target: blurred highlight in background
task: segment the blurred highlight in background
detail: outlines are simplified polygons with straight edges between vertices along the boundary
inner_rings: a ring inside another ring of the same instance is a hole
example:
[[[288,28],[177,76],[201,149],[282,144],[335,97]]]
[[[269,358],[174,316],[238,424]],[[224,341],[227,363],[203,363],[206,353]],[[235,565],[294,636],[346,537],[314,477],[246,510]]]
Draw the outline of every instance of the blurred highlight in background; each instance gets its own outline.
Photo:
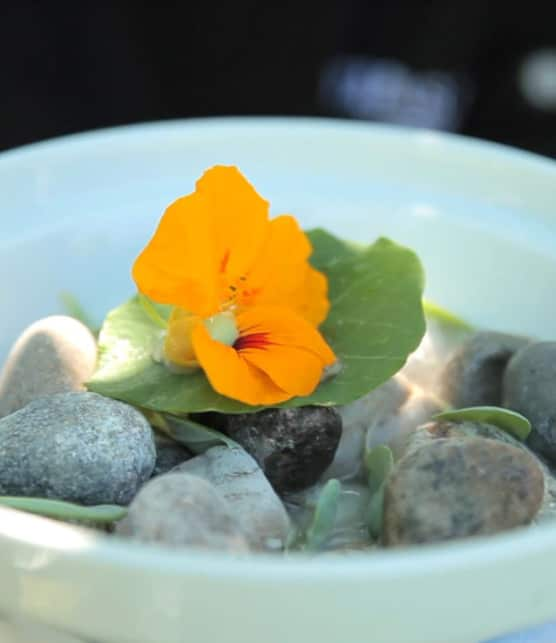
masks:
[[[88,129],[158,119],[228,115],[319,115],[357,119],[458,132],[556,156],[556,2],[507,3],[498,1],[418,0],[262,3],[253,1],[147,4],[116,1],[108,3],[39,2],[8,0],[2,4],[0,24],[0,149]]]

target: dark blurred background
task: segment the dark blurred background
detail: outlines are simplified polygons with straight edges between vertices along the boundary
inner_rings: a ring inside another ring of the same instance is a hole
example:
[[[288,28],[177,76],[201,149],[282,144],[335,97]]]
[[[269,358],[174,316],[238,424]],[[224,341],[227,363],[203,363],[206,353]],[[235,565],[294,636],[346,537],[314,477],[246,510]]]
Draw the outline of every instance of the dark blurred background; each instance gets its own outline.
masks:
[[[321,115],[363,119],[460,132],[556,156],[556,2],[510,3],[506,1],[412,0],[320,2],[265,2],[249,0],[162,3],[3,0],[0,4],[0,149],[81,130],[148,120],[219,115]]]

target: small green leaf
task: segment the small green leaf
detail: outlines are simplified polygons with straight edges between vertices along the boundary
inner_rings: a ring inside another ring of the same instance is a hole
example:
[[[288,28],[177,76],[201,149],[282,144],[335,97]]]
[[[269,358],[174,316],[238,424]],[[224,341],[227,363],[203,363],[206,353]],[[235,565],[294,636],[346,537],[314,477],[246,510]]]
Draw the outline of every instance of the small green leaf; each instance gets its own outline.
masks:
[[[375,492],[372,496],[369,505],[367,517],[367,522],[370,536],[376,539],[380,538],[382,530],[384,498],[384,490],[385,486],[383,483]]]
[[[481,406],[449,410],[435,415],[432,419],[459,422],[469,421],[474,422],[481,422],[491,424],[509,433],[518,439],[524,441],[527,439],[531,430],[531,425],[529,420],[521,414],[511,410],[498,407],[488,406]]]
[[[419,344],[425,329],[422,305],[423,274],[420,262],[413,252],[386,239],[380,239],[369,247],[357,248],[320,230],[308,234],[314,246],[313,264],[326,273],[329,281],[330,312],[321,330],[343,366],[339,373],[323,382],[311,396],[294,398],[284,403],[283,407],[345,404],[364,395],[386,381],[402,367],[408,356]],[[109,313],[99,338],[100,352],[99,368],[88,385],[89,390],[145,408],[175,415],[199,412],[243,413],[256,411],[262,408],[244,404],[220,395],[214,390],[201,370],[186,375],[173,373],[152,358],[163,335],[163,328],[152,320],[136,297]]]
[[[445,326],[451,326],[454,330],[467,331],[473,331],[473,326],[468,323],[451,312],[428,300],[424,300],[423,303],[424,311],[427,319],[436,321],[443,324]]]
[[[115,505],[82,506],[63,501],[47,499],[24,497],[12,497],[4,496],[0,498],[0,505],[9,507],[31,513],[62,520],[72,520],[93,522],[100,523],[109,523],[117,521],[123,518],[127,515],[127,508]]]
[[[394,463],[393,455],[391,449],[385,445],[380,445],[368,450],[365,455],[364,462],[368,475],[368,484],[370,489],[373,493],[377,492],[393,469]]]
[[[76,319],[89,328],[94,335],[98,335],[98,325],[96,324],[85,310],[77,298],[70,292],[65,291],[59,294],[59,299],[67,315]]]
[[[335,522],[342,485],[337,479],[331,479],[324,486],[318,498],[311,523],[306,533],[305,549],[313,550],[317,550],[322,548],[330,536]]]
[[[157,414],[158,418],[155,418],[154,425],[173,439],[186,447],[195,454],[201,454],[212,447],[224,445],[230,448],[240,448],[237,443],[222,433],[216,430],[188,419],[172,416]],[[159,420],[163,417],[163,421]]]

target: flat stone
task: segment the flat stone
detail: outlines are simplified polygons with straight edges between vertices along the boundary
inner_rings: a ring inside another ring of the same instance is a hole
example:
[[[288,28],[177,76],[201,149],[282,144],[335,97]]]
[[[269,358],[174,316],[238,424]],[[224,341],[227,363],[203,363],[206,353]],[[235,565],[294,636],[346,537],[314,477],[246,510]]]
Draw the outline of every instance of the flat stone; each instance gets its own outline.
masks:
[[[92,375],[96,367],[97,351],[96,341],[89,329],[80,322],[70,317],[62,316],[51,316],[35,322],[24,331],[12,348],[0,376],[0,417],[7,416],[37,398],[46,395],[64,392],[83,390],[83,385]]]
[[[410,389],[406,380],[400,377],[394,377],[362,398],[337,409],[342,419],[342,431],[339,443],[332,462],[322,476],[322,480],[336,478],[341,480],[356,477],[361,471],[363,460],[363,454],[367,432],[373,428],[388,422],[396,413],[408,397]]]
[[[502,381],[507,364],[514,353],[529,343],[528,339],[521,337],[494,332],[478,332],[469,338],[463,345],[458,348],[449,360],[439,376],[438,394],[441,399],[456,408],[487,405],[500,406],[502,401]]]
[[[129,503],[139,488],[151,476],[155,462],[155,447],[151,428],[144,416],[131,406],[93,393],[70,392],[39,398],[20,410],[0,420],[0,495],[18,495],[60,499],[88,505],[111,503],[123,505]]]
[[[388,547],[413,544],[437,542],[470,536],[491,534],[531,523],[542,503],[544,492],[544,480],[542,471],[533,455],[511,445],[483,438],[438,439],[409,453],[398,464],[386,483],[384,502],[383,531],[383,543]]]
[[[156,457],[156,461],[152,476],[157,476],[168,472],[177,466],[192,458],[193,456],[186,447],[171,439],[157,434],[155,434]]]
[[[241,524],[243,532],[250,546],[255,549],[282,549],[288,536],[290,525],[289,517],[284,506],[255,460],[242,449],[218,446],[210,449],[203,454],[193,458],[175,468],[174,473],[185,473],[203,478],[212,484],[228,504],[232,512]]]
[[[525,347],[515,354],[508,365],[504,379],[504,406],[519,412],[529,419],[532,425],[532,430],[527,442],[532,449],[549,459],[552,463],[556,463],[556,342],[538,342]]]
[[[232,552],[246,552],[248,547],[239,525],[229,505],[209,482],[198,477],[184,473],[169,473],[154,478],[143,487],[130,505],[128,515],[116,525],[116,534],[146,543],[157,543],[172,547],[195,547],[213,550],[224,550]]]
[[[309,406],[289,409],[268,409],[253,414],[228,415],[226,432],[256,459],[276,491],[294,491],[310,486],[316,482],[331,463],[339,443],[342,427],[341,417],[334,408]]]

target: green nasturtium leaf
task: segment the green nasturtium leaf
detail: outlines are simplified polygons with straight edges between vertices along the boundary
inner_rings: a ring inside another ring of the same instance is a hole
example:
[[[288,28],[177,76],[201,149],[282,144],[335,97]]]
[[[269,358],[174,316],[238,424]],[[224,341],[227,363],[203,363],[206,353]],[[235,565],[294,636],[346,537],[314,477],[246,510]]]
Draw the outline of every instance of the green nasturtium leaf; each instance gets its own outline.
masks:
[[[391,449],[385,445],[379,445],[366,452],[364,459],[365,468],[368,475],[368,486],[374,494],[382,485],[391,472],[394,466],[394,459]]]
[[[335,479],[331,479],[323,487],[319,495],[311,523],[306,532],[304,549],[313,550],[319,550],[325,545],[331,534],[335,523],[342,486],[340,482]]]
[[[449,410],[435,415],[432,419],[439,420],[444,420],[458,422],[471,421],[492,424],[509,433],[520,440],[525,441],[529,435],[531,430],[531,424],[529,420],[521,414],[511,410],[498,407],[488,406],[480,406]]]
[[[308,233],[314,247],[313,264],[328,276],[331,311],[320,329],[341,362],[341,372],[323,382],[311,396],[294,398],[280,405],[284,407],[345,404],[366,394],[395,374],[404,364],[408,355],[416,349],[424,333],[425,325],[422,305],[423,273],[419,259],[412,251],[383,238],[366,248],[360,248],[336,238],[321,229]],[[214,391],[202,371],[186,375],[172,373],[163,365],[151,359],[162,338],[163,329],[146,314],[138,298],[134,298],[108,314],[99,338],[100,350],[99,368],[88,384],[89,390],[145,408],[176,415],[198,412],[246,413],[261,409],[222,396]]]
[[[63,501],[39,498],[0,496],[0,505],[31,513],[62,520],[71,520],[92,522],[99,523],[110,523],[123,519],[127,514],[127,508],[116,505],[83,506]]]

